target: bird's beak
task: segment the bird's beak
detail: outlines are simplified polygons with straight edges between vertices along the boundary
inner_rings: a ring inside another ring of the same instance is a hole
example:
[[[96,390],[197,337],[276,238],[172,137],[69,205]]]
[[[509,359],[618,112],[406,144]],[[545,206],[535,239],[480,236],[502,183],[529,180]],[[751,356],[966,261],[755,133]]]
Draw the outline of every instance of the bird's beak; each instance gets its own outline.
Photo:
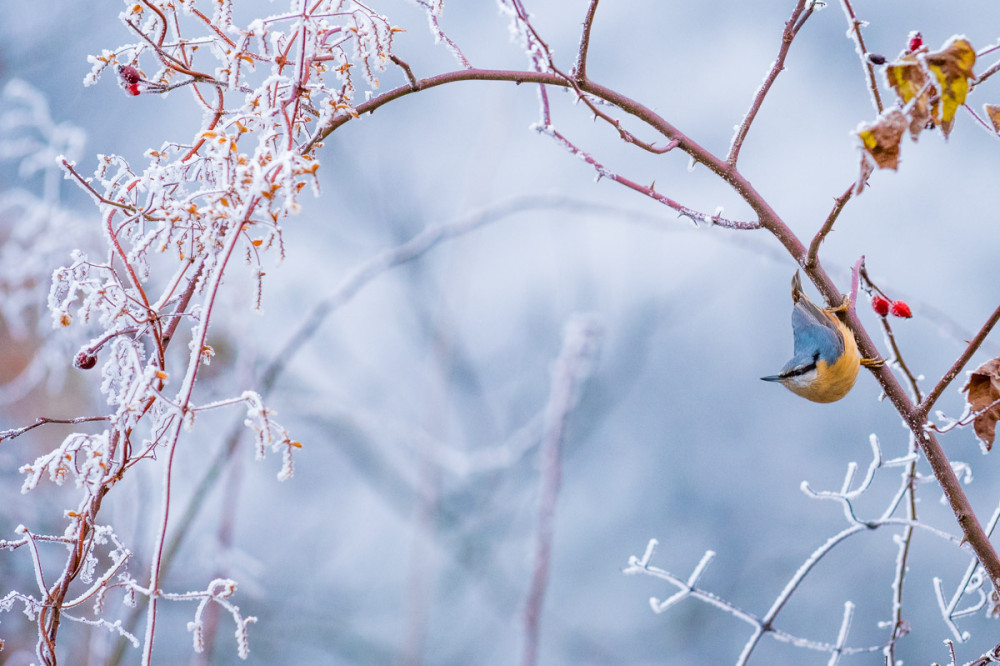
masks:
[[[775,382],[781,382],[784,378],[778,374],[773,376],[768,376],[759,378],[764,381]]]

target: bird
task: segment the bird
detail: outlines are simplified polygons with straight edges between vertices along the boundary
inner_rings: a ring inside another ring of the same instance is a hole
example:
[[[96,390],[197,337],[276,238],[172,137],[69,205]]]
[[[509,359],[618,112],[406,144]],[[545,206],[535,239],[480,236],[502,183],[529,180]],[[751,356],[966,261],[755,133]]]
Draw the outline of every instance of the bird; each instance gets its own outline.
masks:
[[[780,383],[794,393],[813,402],[824,403],[834,402],[846,396],[854,385],[861,366],[874,367],[884,364],[883,360],[862,358],[853,334],[843,322],[837,317],[837,313],[847,310],[851,304],[848,296],[840,306],[822,308],[813,303],[802,290],[800,275],[797,270],[792,279],[792,293],[793,307],[791,319],[794,343],[793,355],[778,374],[760,378],[765,381]]]

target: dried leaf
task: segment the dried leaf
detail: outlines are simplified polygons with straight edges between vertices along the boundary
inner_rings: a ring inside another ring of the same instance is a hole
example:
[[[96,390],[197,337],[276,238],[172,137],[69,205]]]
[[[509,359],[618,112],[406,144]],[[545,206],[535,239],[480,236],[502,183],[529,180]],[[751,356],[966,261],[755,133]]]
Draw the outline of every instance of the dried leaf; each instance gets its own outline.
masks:
[[[872,123],[860,123],[856,133],[862,140],[864,147],[872,157],[879,168],[885,168],[898,169],[900,141],[909,124],[907,117],[901,110],[893,108],[885,111]]]
[[[995,358],[985,363],[969,374],[969,380],[961,390],[967,394],[968,408],[974,412],[981,412],[973,421],[975,434],[987,452],[990,450],[994,441],[997,421],[1000,420],[1000,404],[995,404],[1000,398],[1000,358]]]
[[[989,118],[993,126],[995,132],[1000,133],[1000,105],[984,104],[984,111]]]
[[[940,106],[936,87],[930,83],[929,75],[913,53],[908,53],[886,66],[885,72],[888,83],[894,89],[902,104],[906,105],[916,98],[910,111],[910,123],[909,128],[912,137],[915,141],[921,131],[931,122],[938,123]]]
[[[964,104],[970,81],[975,77],[972,71],[976,58],[975,50],[965,38],[953,37],[938,52],[928,53],[925,57],[926,64],[936,77],[941,89],[942,110],[941,115],[941,127],[946,139],[951,130],[957,108]]]

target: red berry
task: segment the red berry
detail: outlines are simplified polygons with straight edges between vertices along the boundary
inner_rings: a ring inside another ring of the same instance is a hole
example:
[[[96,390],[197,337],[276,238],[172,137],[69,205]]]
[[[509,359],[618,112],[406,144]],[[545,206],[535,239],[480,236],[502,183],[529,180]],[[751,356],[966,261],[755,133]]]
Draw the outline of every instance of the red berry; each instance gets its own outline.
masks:
[[[76,368],[84,370],[93,368],[96,364],[97,360],[96,356],[90,354],[85,351],[81,351],[76,356],[74,360],[74,364]]]
[[[138,70],[131,66],[127,66],[118,65],[118,71],[119,75],[126,84],[131,85],[137,84],[141,80],[141,76]]]
[[[874,310],[879,316],[884,317],[889,313],[891,305],[889,300],[882,296],[877,295],[872,298],[872,306]]]
[[[909,34],[908,51],[913,52],[919,49],[923,46],[923,41],[922,34],[918,31],[914,31]]]
[[[138,96],[140,93],[139,88],[137,83],[132,83],[134,84],[129,84],[126,88],[127,92],[132,96]]]
[[[900,300],[896,300],[891,303],[890,311],[894,316],[902,318],[908,318],[912,317],[912,313],[908,304]]]

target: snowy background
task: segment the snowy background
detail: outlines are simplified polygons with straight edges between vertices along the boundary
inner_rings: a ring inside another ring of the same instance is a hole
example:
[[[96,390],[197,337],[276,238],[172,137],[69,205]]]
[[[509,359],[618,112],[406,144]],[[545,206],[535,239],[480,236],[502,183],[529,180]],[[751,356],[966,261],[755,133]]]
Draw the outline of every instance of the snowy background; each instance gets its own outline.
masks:
[[[262,370],[318,303],[364,261],[432,226],[503,208],[496,220],[378,277],[335,312],[292,355],[268,402],[303,447],[292,482],[276,482],[277,457],[256,464],[246,443],[208,495],[167,579],[171,590],[197,589],[221,573],[241,582],[235,602],[260,621],[250,627],[251,664],[511,664],[520,659],[523,609],[531,577],[541,481],[536,432],[567,321],[584,311],[602,322],[601,352],[569,425],[556,518],[552,570],[542,623],[542,664],[733,663],[751,632],[746,623],[692,599],[656,616],[647,600],[674,592],[668,584],[621,571],[655,537],[661,542],[654,563],[685,578],[707,549],[718,553],[699,585],[753,613],[762,614],[811,552],[847,525],[838,504],[807,499],[799,488],[838,489],[849,461],[868,464],[873,432],[889,458],[905,454],[907,433],[867,372],[844,401],[817,406],[757,378],[780,369],[791,351],[789,281],[795,265],[767,233],[702,229],[611,181],[595,182],[593,169],[528,127],[538,119],[536,90],[530,85],[460,83],[409,96],[337,131],[320,150],[322,197],[285,225],[286,261],[267,260],[263,314],[252,311],[253,281],[234,271],[211,335],[218,354],[200,384],[202,401],[258,387]],[[904,144],[900,172],[874,174],[870,190],[848,204],[819,256],[845,292],[849,267],[864,253],[872,278],[915,311],[895,329],[909,365],[934,384],[997,304],[997,144],[962,112],[947,144],[937,132]],[[639,99],[703,145],[722,154],[776,52],[792,2],[605,2],[598,7],[588,71],[594,80]],[[833,3],[804,27],[743,148],[740,169],[801,238],[809,240],[856,174],[859,156],[850,131],[874,115],[842,11]],[[43,11],[29,3],[7,3],[0,26],[0,85],[21,78],[47,97],[54,122],[78,125],[87,137],[79,168],[92,171],[97,153],[119,153],[134,161],[166,139],[188,141],[201,120],[183,89],[168,96],[127,97],[110,77],[85,89],[86,56],[132,39],[117,21],[118,4],[51,0]],[[858,604],[849,646],[882,645],[891,609],[894,532],[884,529],[853,537],[822,561],[777,620],[780,629],[818,641],[835,641],[845,600]],[[626,145],[561,91],[552,91],[555,126],[614,170],[699,210],[748,220],[752,213],[706,169],[688,170],[684,154],[653,156]],[[893,57],[917,28],[933,48],[962,33],[979,49],[996,40],[1000,9],[980,3],[859,2],[869,49]],[[915,664],[949,660],[931,579],[941,577],[950,594],[969,557],[927,533],[917,532],[903,615],[913,625],[896,656]],[[70,367],[80,331],[49,331],[41,326],[65,367],[25,395],[1,389],[0,430],[36,417],[101,413],[94,377]],[[52,427],[0,444],[0,538],[11,538],[18,523],[59,523],[66,494],[49,486],[22,497],[18,467],[54,446],[67,431]],[[492,0],[449,2],[441,24],[479,68],[525,67]],[[136,553],[130,570],[141,578],[150,554],[160,472],[151,465],[116,489],[103,509]],[[206,415],[180,449],[176,492],[184,502],[241,417],[234,412]],[[421,76],[455,68],[446,50],[433,47],[421,9],[387,0],[376,7],[408,31],[397,38],[396,51]],[[564,70],[572,65],[586,1],[528,2]],[[949,457],[975,465],[970,497],[985,522],[998,502],[996,456],[982,457],[970,430],[943,438]],[[192,606],[164,604],[155,663],[182,663],[192,657],[187,630]],[[0,381],[13,381],[42,343],[5,320],[0,328]],[[35,628],[14,612],[0,616],[3,664],[32,661]],[[829,656],[764,639],[751,663],[825,664]],[[99,217],[72,183],[62,182],[61,204],[77,215],[81,238],[99,238]],[[973,641],[958,646],[960,662],[993,648],[998,626],[980,615],[961,621]],[[43,179],[0,162],[0,196],[42,192]],[[100,663],[111,646],[108,634],[71,627],[62,639]],[[935,485],[926,485],[919,517],[953,533],[958,530]],[[26,557],[0,553],[1,593],[33,579]],[[895,470],[885,472],[858,512],[877,516],[899,481]],[[222,617],[212,663],[235,662],[231,623]],[[938,406],[956,416],[963,404],[955,383]],[[993,80],[971,102],[1000,101]],[[398,69],[383,75],[383,90],[405,82]],[[864,301],[861,317],[878,340],[876,319]],[[237,24],[261,4],[238,3]],[[970,365],[1000,354],[995,340]],[[841,663],[882,663],[871,653]]]

